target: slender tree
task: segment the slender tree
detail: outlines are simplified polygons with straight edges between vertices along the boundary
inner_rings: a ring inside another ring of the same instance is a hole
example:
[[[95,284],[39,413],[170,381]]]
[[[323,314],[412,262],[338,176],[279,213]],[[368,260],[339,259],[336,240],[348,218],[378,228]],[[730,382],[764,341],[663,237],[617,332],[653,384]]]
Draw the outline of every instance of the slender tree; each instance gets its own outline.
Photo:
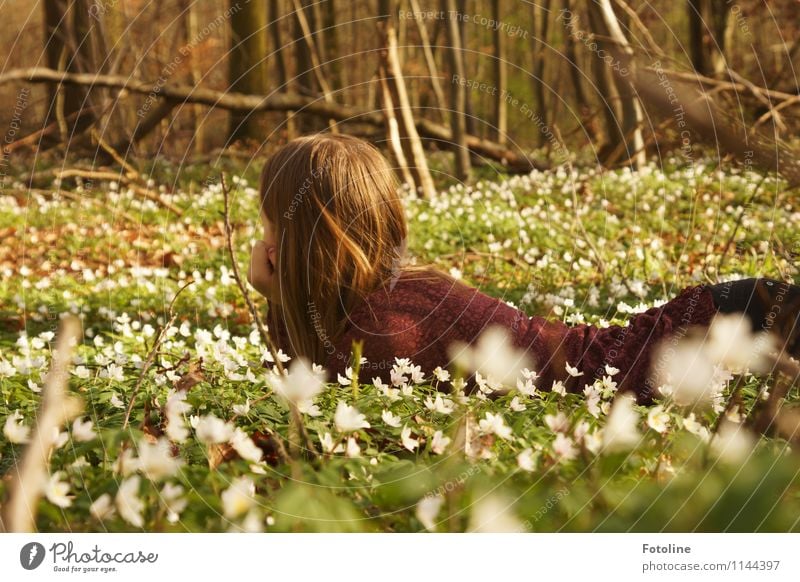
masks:
[[[507,139],[507,101],[505,97],[507,87],[506,48],[505,33],[498,25],[493,34],[495,60],[493,69],[494,83],[497,89],[494,104],[494,114],[491,137],[499,144],[504,145]],[[503,0],[492,0],[492,19],[496,22],[501,22],[505,6]]]
[[[465,72],[458,13],[455,0],[442,0],[442,5],[446,16],[447,24],[446,28],[448,45],[447,53],[450,64],[451,80],[451,123],[452,139],[455,145],[455,175],[458,180],[464,181],[468,178],[471,166],[469,150],[467,144],[467,132],[466,109],[467,94]]]
[[[45,61],[48,67],[52,69],[76,73],[96,72],[93,45],[93,36],[90,32],[92,24],[87,0],[44,0],[43,7]],[[66,142],[75,133],[77,128],[87,123],[87,117],[93,119],[92,108],[85,88],[78,86],[49,85],[49,100],[44,124],[49,125],[57,121],[62,142]]]
[[[244,5],[234,0],[230,0],[231,8],[230,28],[231,32],[231,46],[229,56],[229,85],[231,91],[249,94],[268,95],[267,70],[267,37],[266,33],[267,19],[267,2],[250,2]],[[263,139],[263,131],[260,125],[258,115],[246,114],[232,112],[230,116],[230,126],[229,133],[230,139],[250,138],[256,140],[260,143]]]

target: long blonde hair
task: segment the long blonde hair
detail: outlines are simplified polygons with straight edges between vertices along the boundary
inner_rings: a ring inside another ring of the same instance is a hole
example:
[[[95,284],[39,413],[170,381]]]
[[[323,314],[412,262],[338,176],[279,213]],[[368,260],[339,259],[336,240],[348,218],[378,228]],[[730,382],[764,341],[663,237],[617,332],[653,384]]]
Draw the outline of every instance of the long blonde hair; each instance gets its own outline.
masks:
[[[280,303],[272,302],[271,325],[276,325],[279,317],[285,322],[290,344],[286,351],[293,357],[304,355],[314,362],[324,364],[331,346],[345,329],[350,312],[372,292],[382,287],[403,273],[416,273],[415,278],[439,278],[454,282],[452,277],[428,265],[403,265],[408,232],[403,205],[398,192],[398,180],[391,166],[376,147],[356,137],[340,134],[319,133],[294,139],[277,150],[266,163],[261,173],[260,188],[262,211],[274,226],[279,251],[275,266],[275,284]]]

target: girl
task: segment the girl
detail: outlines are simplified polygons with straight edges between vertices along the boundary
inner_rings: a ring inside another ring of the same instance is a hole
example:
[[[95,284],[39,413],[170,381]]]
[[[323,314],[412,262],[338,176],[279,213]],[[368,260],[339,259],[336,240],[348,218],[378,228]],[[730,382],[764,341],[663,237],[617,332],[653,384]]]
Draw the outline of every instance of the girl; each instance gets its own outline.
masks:
[[[261,217],[264,233],[252,251],[249,281],[269,302],[269,328],[278,347],[292,357],[303,356],[326,367],[331,382],[351,364],[352,341],[363,339],[361,374],[363,382],[377,377],[391,385],[391,371],[398,358],[408,358],[428,378],[438,366],[446,370],[451,361],[447,349],[456,340],[470,344],[488,327],[497,323],[508,329],[515,347],[525,349],[535,362],[537,388],[548,391],[556,380],[562,380],[567,390],[576,391],[606,373],[607,365],[621,370],[616,377],[619,391],[633,391],[640,403],[649,403],[657,393],[649,378],[651,348],[668,335],[684,335],[690,326],[707,325],[716,312],[744,311],[751,317],[754,330],[772,328],[782,336],[791,354],[799,353],[795,318],[800,302],[800,287],[763,278],[684,288],[671,302],[632,317],[629,325],[600,328],[588,325],[571,326],[526,314],[430,266],[401,265],[406,249],[407,228],[397,180],[391,166],[375,147],[352,136],[326,133],[296,138],[279,149],[265,164],[260,178]],[[567,374],[566,364],[578,368],[580,375]],[[474,387],[472,376],[467,379],[467,391]]]

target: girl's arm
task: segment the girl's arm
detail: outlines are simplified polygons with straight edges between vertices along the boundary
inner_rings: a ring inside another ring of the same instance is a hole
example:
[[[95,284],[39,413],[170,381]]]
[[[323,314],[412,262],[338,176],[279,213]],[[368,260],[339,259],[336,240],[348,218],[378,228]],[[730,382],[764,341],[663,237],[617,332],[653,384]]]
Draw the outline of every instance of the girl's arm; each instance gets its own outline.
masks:
[[[562,380],[569,392],[580,392],[588,384],[606,375],[605,365],[619,368],[619,373],[613,377],[620,391],[633,391],[640,403],[649,403],[657,394],[656,387],[650,378],[650,373],[658,363],[652,361],[653,348],[661,341],[675,341],[686,334],[691,325],[708,325],[717,311],[709,288],[705,285],[686,287],[673,299],[660,307],[650,309],[631,318],[627,326],[610,326],[605,329],[590,325],[569,326],[535,317],[531,318],[529,328],[519,342],[531,348],[541,378],[537,384],[541,390],[549,390],[555,380]],[[571,376],[566,369],[567,364],[578,369],[579,376]]]

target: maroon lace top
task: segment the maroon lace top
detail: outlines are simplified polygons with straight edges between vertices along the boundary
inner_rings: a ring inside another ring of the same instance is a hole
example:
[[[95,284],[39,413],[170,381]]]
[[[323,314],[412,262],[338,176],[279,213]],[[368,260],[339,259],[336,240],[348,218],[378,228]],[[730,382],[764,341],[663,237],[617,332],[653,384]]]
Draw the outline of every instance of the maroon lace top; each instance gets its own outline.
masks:
[[[540,375],[535,384],[539,390],[550,390],[554,380],[561,380],[568,391],[579,392],[588,383],[605,375],[605,364],[621,370],[615,377],[620,391],[634,391],[640,403],[650,403],[655,393],[655,385],[649,378],[651,351],[658,341],[672,334],[685,334],[690,325],[708,325],[716,311],[711,292],[703,285],[684,288],[675,298],[660,307],[632,316],[627,326],[598,327],[590,325],[570,325],[536,316],[531,316],[462,282],[453,283],[433,277],[421,280],[402,274],[391,289],[382,288],[370,294],[365,302],[351,312],[345,332],[329,347],[326,368],[331,382],[351,364],[351,347],[354,340],[364,339],[362,356],[368,361],[361,366],[361,382],[370,382],[375,376],[391,386],[390,372],[396,358],[408,358],[429,377],[437,366],[448,369],[451,362],[447,347],[456,340],[472,345],[483,331],[493,324],[502,325],[510,332],[514,345],[527,350],[534,362],[533,369]],[[277,330],[271,330],[278,346],[292,356],[285,328],[280,321]],[[567,363],[583,372],[582,376],[572,377],[565,371]],[[467,381],[468,391],[475,386],[471,376]]]

